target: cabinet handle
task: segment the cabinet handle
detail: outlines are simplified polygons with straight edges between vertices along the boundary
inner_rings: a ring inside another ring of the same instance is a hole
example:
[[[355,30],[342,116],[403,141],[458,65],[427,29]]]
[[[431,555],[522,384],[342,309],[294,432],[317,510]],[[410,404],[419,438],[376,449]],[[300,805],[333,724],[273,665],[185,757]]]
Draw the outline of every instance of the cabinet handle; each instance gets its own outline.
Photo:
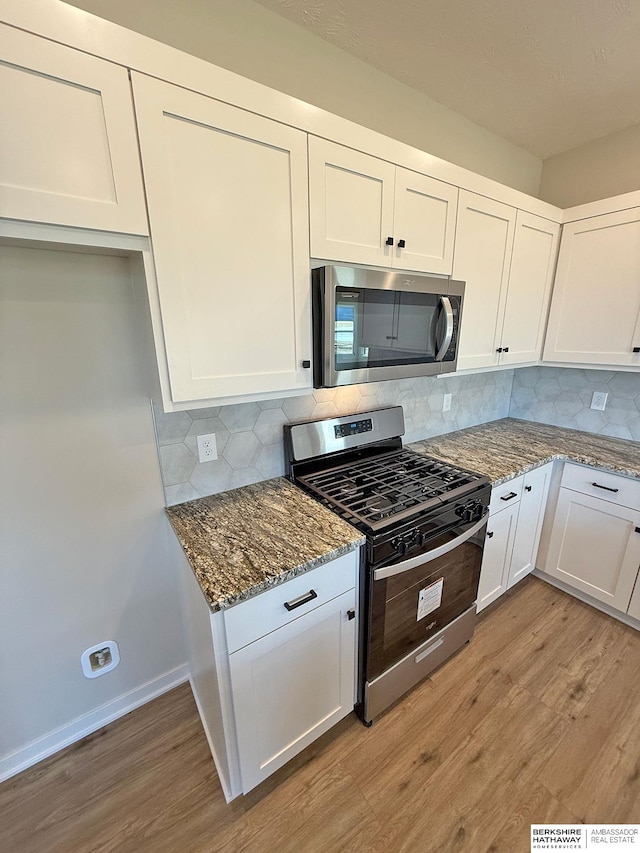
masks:
[[[532,486],[528,485],[530,486],[525,486],[525,491],[530,492],[532,491]]]
[[[635,527],[635,531],[636,533],[640,533],[640,527]]]
[[[318,596],[316,592],[312,588],[309,592],[289,602],[284,602],[284,606],[289,612],[317,598]]]
[[[397,246],[399,248],[405,248],[406,244],[405,240],[404,239],[400,239],[399,241],[398,239]]]
[[[498,347],[496,350],[496,352],[501,353],[503,352],[503,348],[502,347]]]
[[[508,501],[514,498],[514,497],[518,497],[516,492],[510,492],[509,494],[505,495],[500,498],[503,501]]]
[[[640,347],[633,347],[632,353],[640,353]]]
[[[509,351],[509,347],[504,347],[503,350],[503,352],[508,353]]]
[[[492,531],[487,531],[486,536],[488,537],[486,538],[491,538],[494,536],[494,532]]]
[[[347,611],[347,616],[349,621],[355,619],[356,613],[355,609],[351,609]]]
[[[389,246],[393,246],[394,242],[394,238],[391,236],[386,239],[386,245]]]
[[[619,488],[613,488],[601,485],[596,482],[592,482],[592,486],[604,490],[614,493],[618,493],[619,492]]]
[[[307,369],[311,367],[311,361],[309,360],[303,360],[302,363],[302,368],[303,368]]]

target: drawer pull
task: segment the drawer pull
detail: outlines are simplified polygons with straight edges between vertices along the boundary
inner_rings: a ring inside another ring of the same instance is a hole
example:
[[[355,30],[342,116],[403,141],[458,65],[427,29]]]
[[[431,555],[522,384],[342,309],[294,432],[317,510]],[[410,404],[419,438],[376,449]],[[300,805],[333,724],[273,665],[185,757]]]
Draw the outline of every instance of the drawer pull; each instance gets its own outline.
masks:
[[[616,488],[613,488],[609,487],[599,484],[596,482],[592,482],[592,486],[604,490],[614,493],[618,493],[620,489]]]
[[[284,607],[288,610],[286,611],[291,611],[317,598],[318,596],[316,592],[312,589],[307,593],[289,602],[284,602]]]
[[[518,497],[516,492],[510,492],[509,494],[505,495],[500,498],[503,501],[508,501],[514,498],[514,497]]]

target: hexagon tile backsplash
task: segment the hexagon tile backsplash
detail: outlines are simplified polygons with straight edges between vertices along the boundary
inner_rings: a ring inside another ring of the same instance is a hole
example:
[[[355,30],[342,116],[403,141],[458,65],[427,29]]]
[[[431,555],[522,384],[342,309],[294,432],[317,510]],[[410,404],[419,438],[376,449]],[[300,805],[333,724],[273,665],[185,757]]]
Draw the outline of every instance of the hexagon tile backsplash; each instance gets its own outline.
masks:
[[[333,389],[318,389],[309,395],[166,414],[158,406],[154,406],[159,452],[167,506],[238,487],[284,474],[283,427],[285,423],[355,413],[390,405],[403,405],[406,430],[405,443],[508,416],[514,370],[496,372],[439,379],[432,377],[384,382]],[[216,433],[218,460],[198,463],[197,435]],[[443,396],[452,393],[452,409],[442,413]]]
[[[615,437],[640,441],[640,373],[569,368],[532,367],[515,370],[511,396],[510,416]],[[598,411],[590,408],[594,391],[604,392],[608,394],[605,411]]]
[[[309,395],[166,414],[158,407],[154,407],[161,465],[167,506],[284,474],[282,425],[286,423],[354,413],[389,405],[403,405],[405,417],[405,443],[509,416],[622,438],[640,440],[640,374],[570,368],[533,367],[437,379],[430,377],[332,389],[318,389]],[[197,457],[197,435],[216,433],[218,460],[199,464]],[[593,391],[604,391],[609,395],[604,413],[590,409]],[[451,411],[442,413],[443,396],[446,392],[453,394]]]

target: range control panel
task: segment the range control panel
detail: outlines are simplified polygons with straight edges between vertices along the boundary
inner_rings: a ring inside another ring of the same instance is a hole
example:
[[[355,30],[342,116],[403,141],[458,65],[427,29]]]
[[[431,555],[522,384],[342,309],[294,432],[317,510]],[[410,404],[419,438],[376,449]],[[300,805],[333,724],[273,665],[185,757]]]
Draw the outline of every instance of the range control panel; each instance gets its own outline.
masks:
[[[364,433],[372,431],[372,419],[361,419],[363,420],[353,421],[349,423],[336,425],[334,427],[335,438],[342,438],[361,433]]]

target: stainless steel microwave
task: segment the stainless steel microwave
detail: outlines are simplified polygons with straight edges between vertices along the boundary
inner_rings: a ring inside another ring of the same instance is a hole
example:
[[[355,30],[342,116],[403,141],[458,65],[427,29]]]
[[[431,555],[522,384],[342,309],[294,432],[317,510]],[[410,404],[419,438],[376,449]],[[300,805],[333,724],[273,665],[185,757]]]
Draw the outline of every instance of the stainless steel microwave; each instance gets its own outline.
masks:
[[[460,324],[465,286],[464,282],[409,273],[391,272],[341,265],[329,265],[312,270],[313,306],[314,387],[334,387],[382,380],[433,375],[454,371],[456,367]]]

